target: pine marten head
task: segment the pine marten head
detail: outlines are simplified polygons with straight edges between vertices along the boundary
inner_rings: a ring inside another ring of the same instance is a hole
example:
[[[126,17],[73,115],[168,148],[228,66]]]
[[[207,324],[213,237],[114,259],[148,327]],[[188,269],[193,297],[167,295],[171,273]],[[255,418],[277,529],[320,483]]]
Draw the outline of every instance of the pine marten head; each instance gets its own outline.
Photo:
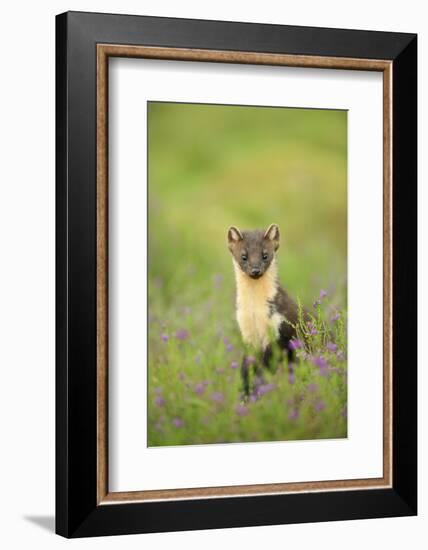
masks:
[[[229,228],[227,236],[228,240],[228,247],[232,255],[236,265],[247,275],[253,279],[258,279],[264,275],[271,265],[275,258],[275,254],[279,246],[279,238],[280,240],[279,228],[276,224],[272,224],[265,230],[240,231],[237,227],[233,226]]]

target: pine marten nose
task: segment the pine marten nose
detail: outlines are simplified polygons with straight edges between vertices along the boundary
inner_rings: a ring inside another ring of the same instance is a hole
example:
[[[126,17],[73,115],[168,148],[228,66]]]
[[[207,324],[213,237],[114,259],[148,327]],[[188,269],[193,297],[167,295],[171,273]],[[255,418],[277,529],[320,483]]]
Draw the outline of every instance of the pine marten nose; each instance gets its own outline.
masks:
[[[252,276],[256,276],[260,275],[261,271],[260,268],[256,267],[255,267],[251,269],[251,274]]]

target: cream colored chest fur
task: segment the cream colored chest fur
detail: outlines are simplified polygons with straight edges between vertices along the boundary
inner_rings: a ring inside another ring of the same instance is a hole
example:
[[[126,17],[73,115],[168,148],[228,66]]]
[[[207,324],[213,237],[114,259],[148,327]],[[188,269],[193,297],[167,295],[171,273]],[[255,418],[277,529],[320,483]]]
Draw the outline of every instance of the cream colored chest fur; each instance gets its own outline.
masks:
[[[269,301],[273,299],[277,290],[277,282],[276,264],[272,263],[270,267],[264,275],[259,279],[255,280],[250,278],[242,272],[237,264],[234,264],[237,287],[237,319],[243,340],[246,344],[250,344],[258,349],[264,349],[269,342],[272,331],[277,337],[282,318],[283,317],[276,313],[270,315]]]

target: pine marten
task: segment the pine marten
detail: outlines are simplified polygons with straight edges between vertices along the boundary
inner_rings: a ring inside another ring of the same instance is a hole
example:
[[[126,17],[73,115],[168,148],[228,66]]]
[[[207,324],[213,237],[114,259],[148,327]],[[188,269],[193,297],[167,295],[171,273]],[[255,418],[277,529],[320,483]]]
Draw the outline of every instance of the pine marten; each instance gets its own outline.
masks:
[[[298,307],[296,303],[281,286],[279,282],[276,255],[280,242],[280,234],[278,225],[272,224],[265,230],[240,231],[235,225],[229,228],[227,236],[229,249],[232,254],[236,280],[237,295],[236,310],[237,320],[244,343],[250,345],[261,354],[263,365],[269,367],[273,355],[272,342],[272,335],[281,349],[287,352],[289,364],[293,361],[293,352],[290,348],[289,343],[296,335],[294,327],[298,320]],[[247,359],[244,355],[241,369],[245,395],[249,394],[249,376]],[[258,373],[260,369],[256,366]]]

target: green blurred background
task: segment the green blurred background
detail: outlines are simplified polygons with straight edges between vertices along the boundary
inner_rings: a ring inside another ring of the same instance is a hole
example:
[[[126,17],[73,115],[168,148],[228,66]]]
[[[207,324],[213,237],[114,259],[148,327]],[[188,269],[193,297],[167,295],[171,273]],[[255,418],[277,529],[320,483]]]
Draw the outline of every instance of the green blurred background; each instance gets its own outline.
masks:
[[[243,409],[239,404],[242,398],[239,368],[243,351],[241,338],[235,316],[235,282],[230,254],[226,242],[227,229],[232,224],[242,229],[265,228],[273,222],[280,225],[279,269],[281,282],[293,296],[310,308],[322,289],[329,293],[321,306],[327,320],[340,310],[342,320],[346,319],[347,210],[347,112],[338,111],[163,103],[151,102],[148,106],[148,209],[149,219],[148,298],[149,302],[148,359],[148,445],[174,445],[225,442],[346,437],[346,343],[342,337],[341,358],[319,347],[337,372],[323,378],[310,362],[300,362],[295,380],[289,380],[285,366],[279,365],[276,374],[265,377],[277,389]],[[314,394],[309,391],[310,383],[318,389]]]
[[[148,104],[149,180],[149,280],[162,280],[164,299],[173,300],[177,285],[192,286],[193,292],[214,274],[223,274],[226,285],[233,284],[230,255],[226,247],[226,230],[232,224],[242,229],[267,227],[271,223],[279,224],[281,231],[281,247],[279,253],[280,276],[284,285],[304,302],[312,299],[315,290],[320,287],[343,287],[346,281],[347,235],[347,115],[346,111],[166,103],[152,103]]]

